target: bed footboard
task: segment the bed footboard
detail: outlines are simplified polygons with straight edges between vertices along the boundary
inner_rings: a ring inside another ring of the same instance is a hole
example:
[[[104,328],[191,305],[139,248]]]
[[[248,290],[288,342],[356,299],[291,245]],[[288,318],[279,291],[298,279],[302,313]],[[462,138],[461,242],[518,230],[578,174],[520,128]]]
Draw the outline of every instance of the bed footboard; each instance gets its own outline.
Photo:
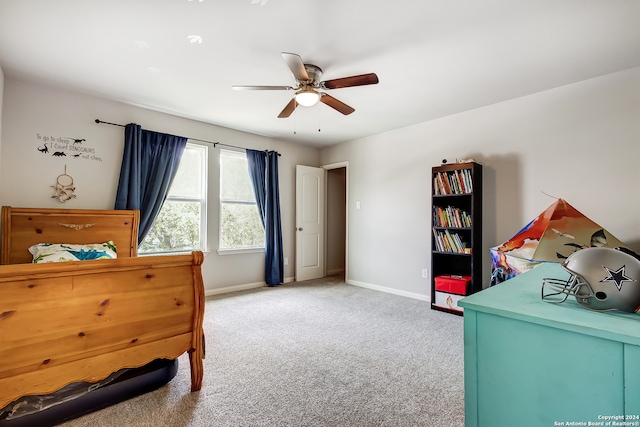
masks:
[[[188,351],[191,368],[191,391],[201,389],[203,374],[203,343],[204,289],[201,272],[203,252],[194,252],[189,255],[155,256],[61,263],[0,265],[0,408],[22,396],[51,393],[70,383],[80,381],[95,382],[122,368],[139,367],[158,358],[173,359]]]

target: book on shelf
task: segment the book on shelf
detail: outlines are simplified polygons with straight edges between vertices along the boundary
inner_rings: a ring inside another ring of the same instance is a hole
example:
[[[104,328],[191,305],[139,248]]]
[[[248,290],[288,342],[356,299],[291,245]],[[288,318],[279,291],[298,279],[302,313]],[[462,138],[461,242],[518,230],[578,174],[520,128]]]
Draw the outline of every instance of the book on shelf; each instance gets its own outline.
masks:
[[[449,206],[445,208],[438,206],[433,206],[433,212],[434,226],[439,227],[443,227],[466,228],[471,227],[471,217],[469,213],[458,208]]]
[[[457,233],[453,233],[448,230],[440,231],[433,229],[434,238],[435,250],[439,252],[443,252],[467,254],[471,254],[470,248],[467,248],[466,245],[462,239]]]
[[[473,191],[471,172],[469,169],[461,169],[449,172],[437,172],[434,178],[434,195],[468,194]]]

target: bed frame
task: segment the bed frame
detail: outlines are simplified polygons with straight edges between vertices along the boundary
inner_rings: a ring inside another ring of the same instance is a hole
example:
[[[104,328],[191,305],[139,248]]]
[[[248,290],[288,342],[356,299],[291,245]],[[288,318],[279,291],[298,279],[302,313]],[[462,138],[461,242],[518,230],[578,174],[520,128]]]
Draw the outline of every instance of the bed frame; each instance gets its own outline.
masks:
[[[2,208],[2,250],[0,264],[0,408],[23,396],[51,393],[70,383],[82,381],[93,382],[101,380],[119,369],[139,367],[160,358],[173,359],[188,351],[191,370],[191,391],[200,390],[203,376],[203,343],[204,289],[201,270],[204,255],[198,251],[185,255],[147,256],[137,258],[138,211],[122,211],[14,208],[6,206]],[[99,243],[113,239],[118,249],[118,259],[32,264],[28,246],[39,243]]]

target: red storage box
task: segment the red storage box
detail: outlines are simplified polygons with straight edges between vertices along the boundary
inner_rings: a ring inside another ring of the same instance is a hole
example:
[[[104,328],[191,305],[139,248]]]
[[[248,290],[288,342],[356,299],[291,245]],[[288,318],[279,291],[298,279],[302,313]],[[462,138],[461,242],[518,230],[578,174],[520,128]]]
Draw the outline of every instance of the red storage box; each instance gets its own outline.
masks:
[[[468,295],[469,289],[471,282],[471,276],[446,275],[443,275],[435,277],[435,286],[437,291],[440,291],[460,295]]]

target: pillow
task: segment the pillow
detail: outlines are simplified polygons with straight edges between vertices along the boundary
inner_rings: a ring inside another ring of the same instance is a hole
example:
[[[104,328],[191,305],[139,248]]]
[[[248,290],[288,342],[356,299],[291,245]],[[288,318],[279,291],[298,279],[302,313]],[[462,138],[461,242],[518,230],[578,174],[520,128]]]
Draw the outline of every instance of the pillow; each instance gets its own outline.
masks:
[[[110,259],[117,258],[116,247],[113,241],[96,244],[52,244],[44,243],[31,246],[28,250],[33,256],[33,263],[39,263],[60,262],[86,260],[105,259]]]

